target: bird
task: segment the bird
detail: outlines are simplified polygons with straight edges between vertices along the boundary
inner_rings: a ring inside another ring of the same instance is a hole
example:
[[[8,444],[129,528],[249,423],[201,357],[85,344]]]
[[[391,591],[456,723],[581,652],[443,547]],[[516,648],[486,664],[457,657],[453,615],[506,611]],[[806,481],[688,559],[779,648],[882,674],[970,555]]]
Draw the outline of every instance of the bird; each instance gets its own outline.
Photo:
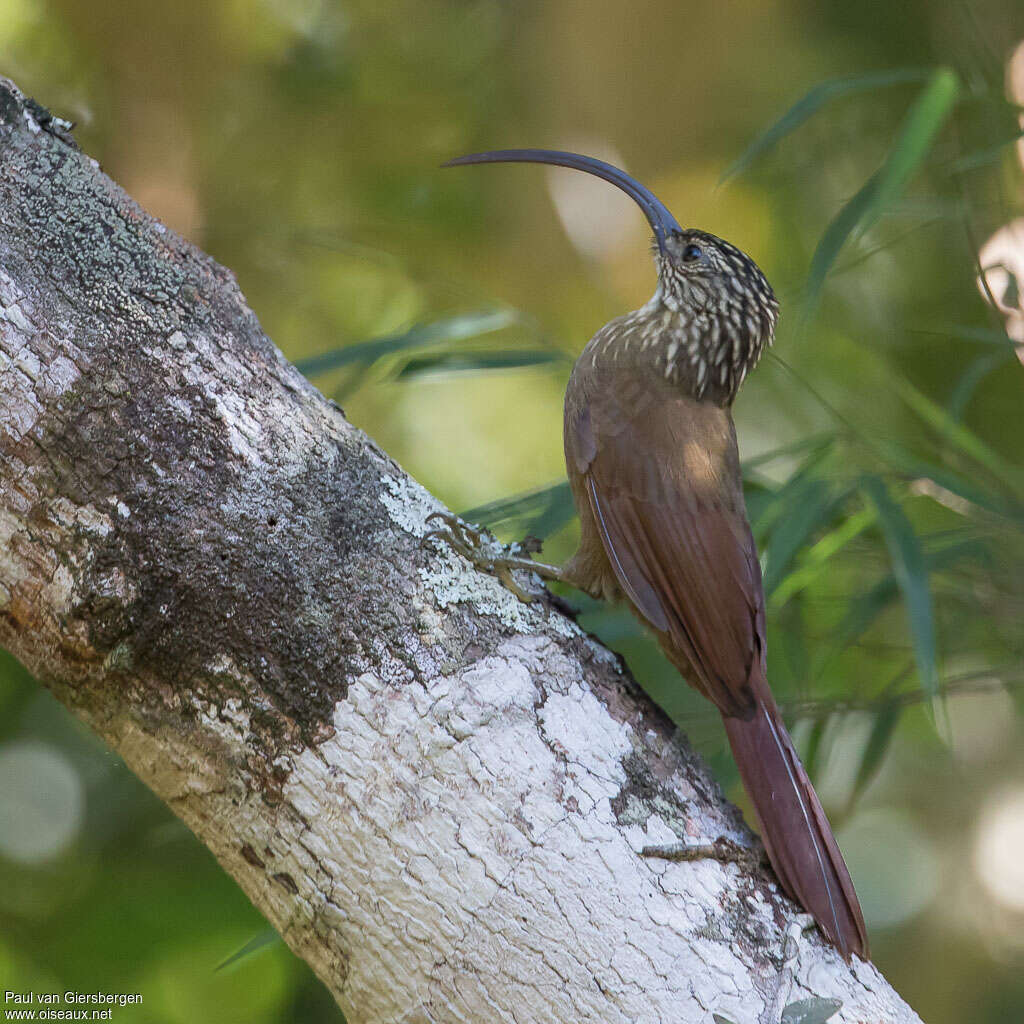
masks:
[[[652,230],[657,286],[653,297],[639,309],[616,318],[597,331],[576,360],[566,388],[563,431],[566,469],[581,528],[577,552],[560,568],[517,554],[486,561],[509,584],[513,568],[529,569],[608,601],[625,599],[683,678],[718,708],[742,780],[756,813],[768,858],[785,893],[804,908],[845,961],[870,956],[865,924],[851,877],[817,795],[787,731],[768,682],[765,603],[759,558],[745,507],[736,431],[731,410],[741,385],[773,339],[780,304],[764,274],[745,252],[707,231],[683,227],[653,193],[621,169],[595,158],[558,150],[512,149],[467,154],[442,166],[513,162],[559,165],[596,176],[619,188],[640,206]],[[436,531],[469,556],[478,532]]]

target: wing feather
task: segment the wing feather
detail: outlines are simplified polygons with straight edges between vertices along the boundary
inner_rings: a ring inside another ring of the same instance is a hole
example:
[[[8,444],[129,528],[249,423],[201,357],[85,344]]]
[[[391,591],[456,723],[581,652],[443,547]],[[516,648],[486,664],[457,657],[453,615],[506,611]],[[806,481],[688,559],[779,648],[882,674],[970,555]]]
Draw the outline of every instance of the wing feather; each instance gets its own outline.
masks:
[[[653,385],[639,386],[634,378],[627,387],[600,388],[600,397],[586,404],[569,428],[567,444],[584,478],[587,496],[609,560],[621,588],[642,616],[659,633],[663,646],[697,688],[727,714],[748,716],[755,707],[749,681],[756,666],[763,667],[764,611],[760,569],[743,502],[733,428],[727,412]]]

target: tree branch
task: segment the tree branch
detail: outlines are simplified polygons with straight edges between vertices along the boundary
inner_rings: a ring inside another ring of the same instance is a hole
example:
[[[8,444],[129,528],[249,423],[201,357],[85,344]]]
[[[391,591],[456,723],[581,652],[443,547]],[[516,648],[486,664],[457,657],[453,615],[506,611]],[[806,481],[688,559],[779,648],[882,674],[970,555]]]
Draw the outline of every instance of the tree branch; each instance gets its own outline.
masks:
[[[779,978],[794,973],[792,995],[841,998],[840,1022],[917,1021],[870,964],[847,966],[812,932],[782,973],[783,934],[796,913],[763,870],[713,862],[675,863],[638,857],[643,846],[674,841],[755,843],[700,763],[610,654],[543,601],[528,606],[447,550],[422,547],[426,516],[441,507],[293,369],[265,336],[229,272],[147,215],[76,148],[64,125],[0,79],[0,641],[121,756],[208,846],[295,951],[314,967],[352,1022],[706,1021],[713,1010],[746,1024],[777,1000]]]

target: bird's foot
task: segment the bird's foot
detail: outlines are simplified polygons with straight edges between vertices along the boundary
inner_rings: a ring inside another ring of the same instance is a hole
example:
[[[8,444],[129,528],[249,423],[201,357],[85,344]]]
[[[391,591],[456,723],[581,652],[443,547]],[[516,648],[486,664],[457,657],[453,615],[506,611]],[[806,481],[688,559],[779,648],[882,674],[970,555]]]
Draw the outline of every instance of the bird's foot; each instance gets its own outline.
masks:
[[[690,862],[700,860],[711,859],[726,863],[734,863],[751,870],[759,866],[764,861],[764,853],[761,847],[753,849],[742,846],[721,836],[711,843],[689,843],[681,841],[672,844],[644,846],[640,852],[643,857]]]
[[[457,516],[446,512],[436,512],[427,517],[428,522],[437,520],[445,525],[429,531],[423,536],[423,543],[432,540],[443,542],[460,554],[480,570],[494,575],[524,603],[532,603],[538,595],[524,589],[512,575],[514,571],[534,573],[545,579],[563,581],[564,577],[558,567],[535,561],[527,555],[532,550],[539,550],[539,544],[528,541],[504,547],[488,531],[465,522]]]

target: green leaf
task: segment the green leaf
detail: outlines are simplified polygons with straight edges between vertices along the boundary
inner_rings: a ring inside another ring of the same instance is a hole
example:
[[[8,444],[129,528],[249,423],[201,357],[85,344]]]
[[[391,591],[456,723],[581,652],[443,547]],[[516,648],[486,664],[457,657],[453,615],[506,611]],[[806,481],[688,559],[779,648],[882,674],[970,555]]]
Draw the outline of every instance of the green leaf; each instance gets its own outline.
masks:
[[[1001,141],[992,145],[963,155],[950,162],[946,169],[952,174],[960,174],[992,163],[1002,158],[1010,147],[1024,137],[1024,130],[1018,129]]]
[[[825,81],[815,86],[790,108],[775,122],[760,134],[720,177],[719,185],[743,172],[758,158],[818,112],[824,105],[835,99],[863,92],[927,79],[929,72],[924,69],[896,69],[889,71],[870,73]]]
[[[879,171],[875,173],[840,210],[826,228],[813,254],[805,287],[804,304],[805,315],[814,305],[829,271],[847,240],[860,223],[867,221],[868,212],[874,207],[878,190]]]
[[[504,329],[518,322],[520,315],[513,310],[498,310],[463,314],[414,327],[403,333],[345,346],[316,356],[297,361],[295,365],[305,376],[310,377],[348,366],[367,366],[386,356],[406,350],[462,341],[474,337]]]
[[[809,674],[810,666],[806,642],[808,630],[805,612],[805,603],[798,598],[787,604],[779,616],[774,650],[782,655],[775,658],[774,678],[784,690],[791,683],[792,689],[798,691],[802,689]]]
[[[809,451],[816,452],[831,447],[836,438],[836,433],[831,431],[808,436],[743,460],[741,466],[743,472],[747,473],[779,458],[802,454]]]
[[[888,373],[888,381],[900,397],[922,420],[945,440],[982,465],[1005,483],[1019,480],[1020,474],[1018,469],[1007,462],[967,427],[959,423],[944,409],[925,395],[900,374]]]
[[[783,1010],[781,1024],[825,1024],[842,1006],[842,1000],[831,998],[812,997],[791,1003]]]
[[[743,480],[744,499],[747,510],[748,520],[753,524],[757,524],[757,529],[772,516],[770,511],[775,505],[780,488],[752,477],[748,473]]]
[[[785,508],[764,549],[765,558],[764,589],[766,595],[771,596],[776,587],[781,583],[794,558],[811,534],[832,515],[838,500],[827,482],[820,479],[809,478],[788,493]]]
[[[902,708],[895,702],[887,701],[877,712],[870,732],[863,750],[848,805],[851,809],[863,792],[876,775],[887,752],[892,738],[901,716]]]
[[[860,509],[845,518],[840,525],[827,533],[804,554],[796,568],[782,579],[774,589],[772,596],[772,605],[780,606],[811,584],[824,573],[831,558],[876,521],[876,515],[873,509]]]
[[[865,232],[901,195],[908,181],[928,153],[937,134],[951,110],[959,89],[959,80],[952,70],[944,68],[934,72],[910,109],[895,143],[882,166],[840,210],[827,227],[812,257],[805,293],[805,310],[813,306],[827,275],[844,244],[855,231]]]
[[[834,657],[848,647],[864,634],[876,619],[899,595],[899,589],[894,575],[888,575],[864,593],[850,601],[845,615],[837,628],[833,633],[831,647],[826,652],[815,674],[816,678],[820,677],[831,663]]]
[[[594,632],[606,646],[616,649],[622,642],[639,638],[647,638],[646,632],[634,615],[620,606],[611,606],[601,601],[589,606],[574,594],[573,603],[581,606],[580,621],[584,629]],[[679,683],[676,676],[672,685]]]
[[[492,528],[512,522],[520,523],[526,532],[543,539],[558,531],[576,515],[570,487],[566,480],[546,487],[498,500],[460,513],[461,517],[468,522],[477,523]]]
[[[872,475],[863,480],[863,487],[877,509],[880,524],[889,550],[895,578],[903,595],[908,612],[918,672],[922,687],[928,695],[934,697],[938,688],[935,632],[929,574],[919,539],[902,509],[892,498],[882,480]]]
[[[828,670],[834,658],[867,631],[875,620],[899,595],[900,591],[894,573],[885,577],[865,593],[853,599],[849,604],[846,614],[832,635],[832,643],[815,668],[814,678],[819,678]],[[988,552],[986,545],[975,537],[925,554],[926,569],[931,573],[948,568],[964,557],[984,562]]]
[[[894,469],[907,479],[926,479],[970,503],[998,515],[1019,518],[1023,510],[1015,510],[1011,502],[982,488],[978,483],[964,479],[961,475],[945,467],[936,465],[912,453],[897,441],[889,439],[873,439],[872,446]]]
[[[792,503],[793,493],[807,487],[813,473],[817,470],[833,451],[834,436],[823,437],[819,435],[817,444],[813,446],[804,461],[781,487],[768,486],[749,476],[745,479],[746,496],[754,498],[753,508],[748,504],[748,515],[756,535],[765,536],[783,518]],[[761,488],[760,494],[755,490]]]
[[[802,759],[806,770],[812,781],[817,781],[822,743],[830,718],[829,714],[825,713],[814,719],[807,742],[805,755]]]
[[[947,335],[962,340],[1003,347],[1016,352],[1024,349],[1024,344],[1015,341],[1002,330],[968,325],[961,325],[954,324],[938,327],[925,333]]]
[[[263,948],[283,941],[273,928],[267,928],[258,933],[238,950],[216,966],[215,971],[220,971],[242,960],[250,957]]]
[[[875,219],[899,197],[910,178],[924,159],[952,109],[959,91],[959,80],[955,72],[947,67],[935,71],[909,111],[896,144],[890,153],[880,175],[875,207],[871,212],[870,220]]]
[[[552,498],[550,502],[525,524],[525,533],[544,540],[556,534],[576,517],[576,508],[567,482]]]
[[[865,593],[852,600],[843,619],[833,634],[833,642],[816,669],[814,678],[820,678],[831,663],[833,658],[864,634],[881,612],[887,608],[899,595],[900,591],[894,573],[885,577]],[[984,562],[988,550],[983,542],[974,537],[927,553],[925,557],[926,567],[930,573],[948,568],[964,557]]]
[[[404,364],[395,376],[397,380],[406,381],[426,376],[470,372],[482,372],[520,368],[567,362],[565,354],[551,350],[505,350],[501,351],[484,351],[468,353],[450,352],[413,357]]]
[[[960,377],[948,403],[949,413],[954,420],[961,421],[977,388],[988,375],[997,369],[1017,361],[1016,353],[1006,350],[999,350],[976,358]]]

